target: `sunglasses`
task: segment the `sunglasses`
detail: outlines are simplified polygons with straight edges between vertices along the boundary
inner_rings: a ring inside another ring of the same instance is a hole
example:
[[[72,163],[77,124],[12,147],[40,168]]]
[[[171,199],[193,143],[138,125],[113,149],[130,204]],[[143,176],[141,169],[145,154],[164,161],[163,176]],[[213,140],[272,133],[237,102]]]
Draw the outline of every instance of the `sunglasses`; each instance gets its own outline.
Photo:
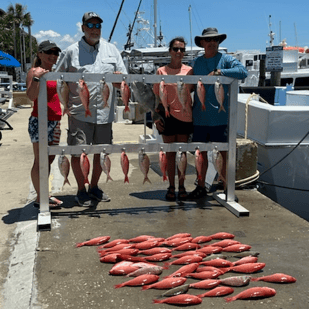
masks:
[[[88,22],[89,23],[85,23],[86,26],[90,29],[94,28],[95,27],[97,29],[101,29],[102,26],[101,23],[96,23],[96,24]]]
[[[185,48],[175,47],[174,47],[171,49],[175,52],[178,52],[178,50],[183,53],[185,52]]]
[[[211,38],[204,38],[203,40],[207,42],[212,42],[210,41],[219,42],[220,39],[218,37],[215,37]]]
[[[51,55],[52,54],[56,56],[59,56],[59,51],[58,50],[54,50],[50,49],[51,50],[43,51],[45,54]]]

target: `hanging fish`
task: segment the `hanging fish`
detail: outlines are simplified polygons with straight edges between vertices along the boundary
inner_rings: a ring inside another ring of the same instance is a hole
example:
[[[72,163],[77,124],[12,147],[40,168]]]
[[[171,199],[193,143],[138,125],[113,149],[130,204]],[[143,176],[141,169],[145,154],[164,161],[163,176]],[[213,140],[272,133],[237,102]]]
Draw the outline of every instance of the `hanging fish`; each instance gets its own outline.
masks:
[[[223,158],[221,153],[215,148],[212,152],[212,158],[214,166],[219,176],[218,181],[222,180],[224,185],[224,189],[226,186],[226,181],[222,174],[223,172]]]
[[[187,110],[187,106],[188,98],[190,94],[189,90],[186,84],[181,81],[178,81],[177,84],[177,93],[178,97],[183,109],[183,111],[185,111]]]
[[[128,105],[129,104],[129,100],[131,95],[131,92],[129,87],[125,81],[122,81],[121,84],[120,90],[122,99],[125,106],[124,112],[130,112],[130,109]]]
[[[149,168],[150,166],[150,162],[149,158],[147,154],[146,155],[142,149],[139,153],[139,165],[142,172],[144,176],[143,185],[146,181],[150,183],[152,183],[151,182],[148,177]]]
[[[108,84],[103,80],[101,80],[100,83],[100,90],[102,98],[104,103],[103,108],[108,107],[109,107],[108,102],[109,97],[110,93],[110,90]]]
[[[68,177],[70,169],[70,163],[68,159],[65,155],[60,155],[58,159],[58,166],[61,174],[64,178],[64,180],[63,187],[67,182],[70,186],[70,183],[68,179]]]
[[[90,163],[87,154],[84,152],[83,152],[80,157],[80,165],[81,169],[84,179],[84,184],[89,184],[89,182],[88,178],[90,167]]]
[[[201,107],[202,111],[205,111],[206,109],[205,103],[206,91],[203,83],[199,80],[197,84],[197,95],[201,103]]]
[[[195,154],[195,165],[197,173],[197,178],[198,180],[202,180],[202,170],[204,162],[204,160],[202,154],[199,149],[196,149]]]
[[[64,80],[60,79],[57,79],[57,93],[60,101],[63,105],[64,107],[63,111],[63,115],[68,114],[66,115],[71,116],[70,111],[68,106],[69,100],[69,88],[67,84]]]
[[[84,105],[85,111],[85,117],[90,116],[92,116],[91,111],[90,113],[89,107],[90,101],[89,103],[90,95],[87,85],[83,79],[79,79],[78,84],[78,91],[83,107]]]
[[[122,150],[121,157],[121,165],[123,172],[125,176],[124,182],[128,182],[129,183],[128,173],[129,171],[129,160],[124,150]]]
[[[165,117],[169,117],[170,115],[168,108],[167,93],[166,85],[164,81],[163,80],[160,82],[159,89],[159,95],[162,103],[165,110]]]
[[[162,149],[161,149],[159,153],[159,162],[161,171],[163,175],[163,181],[166,181],[167,179],[166,170],[167,172],[167,160],[165,152],[164,153]]]
[[[226,111],[223,105],[224,101],[224,89],[222,84],[218,81],[216,81],[214,86],[215,88],[215,95],[218,102],[220,106],[218,112],[219,114],[221,110],[222,111],[226,112]]]
[[[108,182],[108,180],[113,180],[110,175],[111,165],[111,161],[108,155],[108,154],[101,152],[100,157],[100,164],[103,171],[107,176],[106,182]]]
[[[179,180],[184,179],[185,179],[185,176],[187,164],[187,157],[185,152],[178,151],[176,157],[176,161],[179,172],[180,170],[180,175]]]

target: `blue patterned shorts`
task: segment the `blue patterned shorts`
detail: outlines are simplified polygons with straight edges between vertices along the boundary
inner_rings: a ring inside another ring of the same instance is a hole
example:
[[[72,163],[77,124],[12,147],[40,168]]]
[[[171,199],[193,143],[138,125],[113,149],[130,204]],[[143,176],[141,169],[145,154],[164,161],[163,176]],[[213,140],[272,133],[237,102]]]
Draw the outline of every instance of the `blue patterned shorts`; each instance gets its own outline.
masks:
[[[60,129],[60,121],[48,121],[48,143],[54,145],[58,145],[60,141],[61,130]],[[38,120],[38,118],[36,117],[30,116],[29,121],[28,130],[30,137],[32,143],[36,143],[39,142]]]

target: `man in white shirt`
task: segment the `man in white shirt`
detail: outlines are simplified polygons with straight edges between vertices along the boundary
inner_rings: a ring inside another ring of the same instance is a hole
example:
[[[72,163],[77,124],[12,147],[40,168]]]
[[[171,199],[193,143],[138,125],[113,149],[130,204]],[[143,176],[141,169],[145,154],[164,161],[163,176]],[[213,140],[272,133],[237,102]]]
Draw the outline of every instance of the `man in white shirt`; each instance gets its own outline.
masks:
[[[116,47],[112,44],[105,41],[101,38],[101,29],[103,21],[98,14],[92,12],[88,12],[83,15],[82,22],[82,30],[84,35],[80,41],[69,46],[61,55],[57,64],[56,71],[60,72],[105,73],[117,73],[128,74],[120,54]],[[78,84],[74,82],[68,84],[70,90],[69,97],[69,109],[70,113],[69,120],[68,145],[97,144],[112,144],[112,123],[114,119],[114,108],[115,90],[113,86],[119,87],[121,85],[108,83],[110,90],[110,94],[108,102],[108,107],[104,105],[100,89],[100,84],[96,82],[87,82],[90,95],[89,109],[92,115],[85,117],[85,111],[78,93]],[[78,190],[76,200],[80,206],[93,206],[92,199],[100,201],[110,201],[109,196],[98,187],[98,182],[102,172],[100,161],[100,154],[94,154],[92,173],[92,177],[89,186],[88,193],[85,187],[84,180],[80,165],[80,157],[74,154],[71,159],[71,164],[78,186]]]

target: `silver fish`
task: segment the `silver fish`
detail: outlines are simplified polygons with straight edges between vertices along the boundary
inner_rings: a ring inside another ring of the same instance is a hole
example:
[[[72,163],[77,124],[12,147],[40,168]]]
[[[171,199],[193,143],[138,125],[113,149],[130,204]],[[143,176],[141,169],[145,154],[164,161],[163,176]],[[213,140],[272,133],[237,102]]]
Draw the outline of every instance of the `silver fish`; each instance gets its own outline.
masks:
[[[126,277],[137,277],[141,275],[146,274],[160,275],[162,273],[163,269],[163,267],[159,266],[152,266],[148,267],[140,268],[126,275]]]
[[[231,255],[232,256],[238,258],[240,258],[248,256],[252,256],[257,257],[259,254],[259,252],[257,252],[245,251],[247,252],[243,252]]]
[[[179,180],[181,179],[185,179],[186,168],[187,164],[187,157],[185,152],[178,151],[176,155],[176,159],[178,170],[180,171],[180,175]]]
[[[224,89],[222,84],[218,81],[216,81],[214,86],[215,88],[215,95],[218,102],[220,106],[218,112],[219,114],[221,110],[222,111],[226,112],[226,111],[223,105],[224,101]]]
[[[110,175],[111,165],[111,161],[107,153],[101,152],[100,157],[100,164],[103,171],[107,176],[106,182],[108,182],[108,180],[113,180]]]
[[[251,276],[233,276],[235,277],[231,277],[220,279],[220,284],[226,285],[228,286],[239,287],[243,286],[248,285],[251,279]]]
[[[166,297],[175,296],[180,294],[184,294],[188,291],[190,284],[185,284],[180,286],[179,286],[169,290],[162,294],[161,297]]]
[[[63,111],[63,115],[68,114],[69,117],[70,115],[70,113],[68,105],[69,101],[69,88],[67,84],[64,80],[60,79],[57,79],[57,88],[56,86],[58,96],[60,101],[63,105],[64,107]]]
[[[188,88],[186,84],[180,81],[178,81],[177,84],[177,94],[180,102],[182,106],[184,111],[186,111],[187,110],[186,105],[188,100],[187,100],[189,95],[190,95]]]
[[[138,103],[142,105],[146,110],[147,111],[151,111],[152,113],[152,117],[154,121],[158,120],[162,120],[163,124],[164,123],[164,119],[155,111],[156,102],[156,98],[150,85],[140,82],[133,82],[131,85],[134,95]]]
[[[146,181],[150,183],[152,183],[151,182],[148,177],[148,173],[150,165],[150,161],[148,155],[142,150],[141,150],[138,157],[139,163],[140,168],[144,176],[143,185]]]
[[[70,186],[70,183],[68,179],[68,177],[70,169],[70,164],[68,158],[64,155],[60,155],[58,159],[58,166],[61,174],[64,178],[64,180],[63,187],[67,182]]]
[[[225,188],[226,182],[226,181],[224,177],[222,176],[223,166],[223,158],[221,153],[215,148],[212,152],[212,160],[215,168],[218,173],[219,176],[218,181],[221,180],[223,181]]]
[[[203,261],[208,261],[219,258],[222,259],[227,259],[227,256],[222,254],[212,254],[208,256],[203,259]]]

